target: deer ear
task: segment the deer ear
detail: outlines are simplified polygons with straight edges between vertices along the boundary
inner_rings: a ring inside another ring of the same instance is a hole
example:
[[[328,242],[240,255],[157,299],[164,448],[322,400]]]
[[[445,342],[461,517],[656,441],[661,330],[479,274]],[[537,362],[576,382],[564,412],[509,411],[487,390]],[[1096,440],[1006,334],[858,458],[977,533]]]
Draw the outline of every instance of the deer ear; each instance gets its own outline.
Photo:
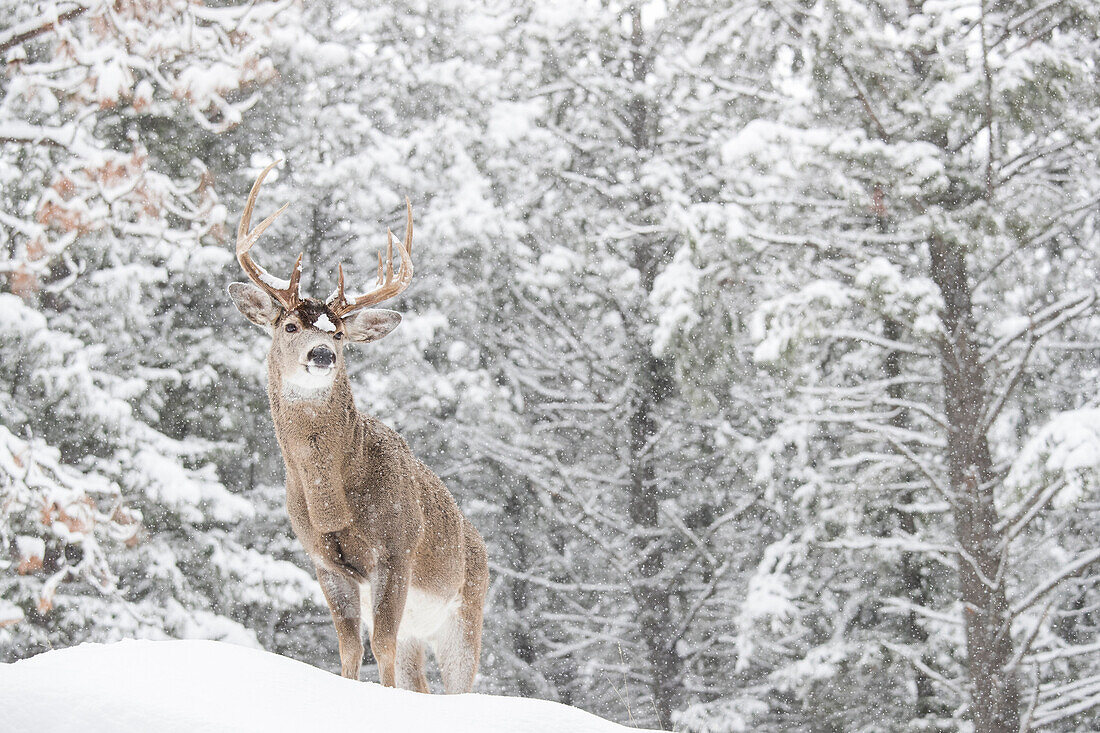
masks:
[[[349,338],[352,342],[365,343],[377,340],[387,335],[398,326],[402,318],[401,314],[394,311],[383,309],[365,309],[350,315],[342,320]]]
[[[278,302],[257,286],[247,283],[236,282],[229,285],[229,293],[238,310],[253,323],[266,328],[272,326],[281,314],[282,309]]]

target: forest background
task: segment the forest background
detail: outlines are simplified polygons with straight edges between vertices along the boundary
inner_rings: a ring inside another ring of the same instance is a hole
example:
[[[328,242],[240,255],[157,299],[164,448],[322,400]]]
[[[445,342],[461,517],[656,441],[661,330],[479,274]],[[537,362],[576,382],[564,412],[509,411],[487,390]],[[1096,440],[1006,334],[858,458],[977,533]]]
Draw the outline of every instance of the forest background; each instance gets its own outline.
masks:
[[[244,197],[259,168],[285,158],[257,213],[292,204],[264,241],[263,261],[278,273],[304,248],[307,292],[327,294],[340,261],[366,285],[387,226],[400,228],[405,195],[416,213],[416,283],[397,304],[406,317],[394,335],[348,359],[359,406],[399,430],[446,483],[487,541],[492,567],[480,690],[557,699],[617,720],[684,731],[1083,731],[1100,729],[1100,421],[1096,282],[1100,188],[1100,6],[1092,0],[737,0],[733,2],[189,1],[0,2],[0,660],[13,661],[54,647],[124,638],[215,638],[260,647],[336,671],[335,638],[321,594],[283,514],[282,469],[263,392],[266,337],[234,312],[225,287],[241,277],[230,246]]]

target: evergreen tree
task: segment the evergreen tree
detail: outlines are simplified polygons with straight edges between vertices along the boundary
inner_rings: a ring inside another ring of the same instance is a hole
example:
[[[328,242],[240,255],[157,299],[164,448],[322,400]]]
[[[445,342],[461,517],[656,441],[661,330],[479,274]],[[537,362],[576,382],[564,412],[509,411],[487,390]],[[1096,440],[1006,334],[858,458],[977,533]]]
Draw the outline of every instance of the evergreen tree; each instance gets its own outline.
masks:
[[[2,653],[8,659],[57,645],[128,636],[201,636],[257,643],[255,618],[310,606],[317,592],[305,575],[289,564],[241,544],[237,527],[260,514],[255,502],[231,490],[217,463],[235,451],[235,437],[218,429],[234,352],[212,330],[210,290],[221,289],[220,272],[231,257],[223,242],[227,213],[215,190],[213,168],[192,152],[238,122],[254,101],[252,90],[273,77],[261,43],[276,9],[270,5],[218,8],[183,2],[159,4],[9,4],[4,10],[17,21],[0,36],[7,62],[0,91],[2,155],[3,317],[0,322],[4,451],[2,539],[14,571],[0,579],[0,595],[17,623],[7,628]]]
[[[1083,646],[1061,639],[1053,629],[1093,585],[1097,553],[1053,529],[1068,516],[1057,509],[1060,478],[1011,479],[1027,473],[1015,460],[1023,441],[1058,409],[1083,404],[1081,350],[1072,344],[1094,316],[1090,240],[1098,171],[1086,152],[1095,131],[1096,100],[1090,59],[1096,59],[1095,7],[1020,2],[930,8],[908,2],[873,6],[826,4],[796,19],[801,39],[789,51],[789,76],[801,102],[775,119],[749,125],[729,141],[724,160],[729,187],[754,187],[756,227],[745,239],[802,251],[790,291],[757,309],[758,360],[788,371],[798,405],[789,432],[813,436],[807,468],[814,468],[813,513],[802,520],[816,571],[831,577],[825,593],[842,617],[828,620],[812,610],[797,619],[803,625],[824,624],[825,635],[808,633],[785,666],[801,668],[802,707],[847,730],[874,718],[874,710],[842,694],[839,703],[814,696],[815,659],[845,673],[829,683],[829,690],[858,690],[875,709],[916,729],[957,729],[961,717],[979,731],[1006,731],[1070,720],[1095,704],[1072,668],[1088,663]],[[861,685],[873,669],[908,685]]]

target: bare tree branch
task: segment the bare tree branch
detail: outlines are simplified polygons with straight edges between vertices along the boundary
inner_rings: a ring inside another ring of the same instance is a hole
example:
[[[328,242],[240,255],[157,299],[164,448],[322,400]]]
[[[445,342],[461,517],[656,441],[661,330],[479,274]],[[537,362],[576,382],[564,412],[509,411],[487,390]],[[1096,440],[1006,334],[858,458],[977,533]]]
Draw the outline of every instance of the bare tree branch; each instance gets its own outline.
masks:
[[[1007,615],[1009,621],[1016,618],[1023,612],[1040,600],[1048,593],[1057,588],[1063,581],[1081,574],[1095,563],[1100,560],[1100,547],[1083,554],[1072,562],[1066,565],[1045,582],[1036,587],[1013,606]]]
[[[39,17],[6,30],[0,34],[0,55],[14,47],[43,34],[54,30],[58,25],[71,20],[87,12],[88,6],[76,5],[52,17]]]

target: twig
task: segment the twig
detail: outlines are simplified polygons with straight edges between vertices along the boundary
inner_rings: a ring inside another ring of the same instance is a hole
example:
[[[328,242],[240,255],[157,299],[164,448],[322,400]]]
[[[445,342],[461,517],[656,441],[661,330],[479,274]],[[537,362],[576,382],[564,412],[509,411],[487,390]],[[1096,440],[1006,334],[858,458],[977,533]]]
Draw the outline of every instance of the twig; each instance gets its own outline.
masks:
[[[44,21],[40,18],[8,30],[6,34],[0,37],[0,55],[14,47],[45,33],[53,30],[59,25],[80,16],[89,9],[85,6],[76,6],[63,13],[59,14],[55,17]]]

